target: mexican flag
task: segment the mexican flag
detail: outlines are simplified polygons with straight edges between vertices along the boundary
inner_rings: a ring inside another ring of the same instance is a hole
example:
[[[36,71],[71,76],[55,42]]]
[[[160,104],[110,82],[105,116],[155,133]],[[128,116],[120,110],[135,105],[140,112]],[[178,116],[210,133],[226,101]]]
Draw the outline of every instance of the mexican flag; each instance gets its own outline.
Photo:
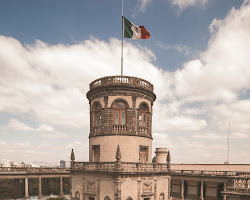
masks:
[[[124,22],[124,37],[127,38],[131,38],[135,40],[140,39],[148,39],[150,38],[150,34],[146,29],[144,26],[139,26],[139,27],[134,24],[128,20],[124,17],[123,16]]]

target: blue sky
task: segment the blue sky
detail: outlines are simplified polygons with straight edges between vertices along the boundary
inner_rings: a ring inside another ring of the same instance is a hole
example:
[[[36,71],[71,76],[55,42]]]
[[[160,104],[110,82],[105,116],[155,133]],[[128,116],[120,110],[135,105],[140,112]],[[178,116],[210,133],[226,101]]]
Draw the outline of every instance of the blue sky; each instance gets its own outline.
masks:
[[[250,8],[249,1],[233,0],[124,0],[124,16],[137,25],[144,25],[151,34],[150,40],[137,40],[125,39],[124,52],[124,74],[144,78],[154,83],[157,100],[154,105],[153,131],[154,147],[164,146],[171,150],[173,163],[222,163],[226,160],[228,121],[232,125],[230,154],[230,163],[249,163],[250,99],[249,87],[250,83],[249,61]],[[88,103],[85,95],[88,90],[88,84],[96,78],[109,75],[116,75],[120,74],[121,14],[121,1],[79,0],[73,1],[55,0],[33,1],[3,0],[0,7],[0,79],[0,153],[0,159],[8,159],[19,162],[24,160],[28,162],[40,160],[57,162],[62,159],[68,160],[71,148],[75,149],[77,157],[81,160],[88,160]]]

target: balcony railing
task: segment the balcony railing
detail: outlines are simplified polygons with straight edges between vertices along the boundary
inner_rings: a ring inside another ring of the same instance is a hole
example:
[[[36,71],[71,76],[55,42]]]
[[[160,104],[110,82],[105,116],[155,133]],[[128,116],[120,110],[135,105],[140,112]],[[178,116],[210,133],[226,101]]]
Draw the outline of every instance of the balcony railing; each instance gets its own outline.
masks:
[[[138,132],[143,134],[147,134],[148,133],[148,129],[146,127],[140,126],[138,128]]]
[[[93,89],[100,86],[115,85],[126,85],[136,87],[140,87],[148,90],[153,92],[153,85],[149,82],[143,79],[137,78],[138,77],[120,76],[107,76],[109,77],[104,77],[96,80],[91,83],[90,85],[90,89]]]
[[[69,173],[69,169],[67,168],[56,168],[40,167],[0,167],[0,171],[1,175],[3,173],[14,173],[12,172],[16,173],[20,172],[31,173]]]
[[[119,171],[126,172],[146,172],[163,171],[167,172],[168,171],[167,164],[163,164],[145,163],[141,163],[125,162],[121,162],[120,168]],[[116,171],[116,163],[114,162],[92,162],[94,163],[86,162],[75,162],[72,167],[72,169],[80,170],[95,171]]]
[[[116,132],[122,132],[127,131],[127,125],[113,125],[113,131]]]

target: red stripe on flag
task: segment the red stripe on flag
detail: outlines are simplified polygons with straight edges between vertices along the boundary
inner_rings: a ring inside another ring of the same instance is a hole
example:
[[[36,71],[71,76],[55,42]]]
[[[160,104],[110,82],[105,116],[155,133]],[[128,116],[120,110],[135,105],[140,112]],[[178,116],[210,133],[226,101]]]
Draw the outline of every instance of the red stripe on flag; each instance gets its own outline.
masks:
[[[141,27],[141,39],[149,39],[150,38],[150,34],[146,29],[144,26],[139,26],[140,29]]]

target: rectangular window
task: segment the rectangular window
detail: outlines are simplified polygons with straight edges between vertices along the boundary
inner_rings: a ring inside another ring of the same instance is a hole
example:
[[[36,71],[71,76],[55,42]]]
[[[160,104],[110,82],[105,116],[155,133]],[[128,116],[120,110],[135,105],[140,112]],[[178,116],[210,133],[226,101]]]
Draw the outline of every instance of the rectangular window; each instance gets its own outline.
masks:
[[[145,163],[148,161],[148,146],[141,146],[140,144],[139,150],[139,154],[140,162]]]
[[[146,127],[146,115],[144,113],[143,118],[143,127]]]
[[[115,124],[118,125],[119,123],[119,111],[115,111]]]
[[[98,126],[99,124],[99,113],[95,113],[95,126]]]
[[[124,125],[126,124],[125,119],[125,111],[122,111],[121,114],[121,124]]]
[[[142,126],[142,117],[140,113],[139,116],[139,126]]]
[[[93,162],[99,162],[100,160],[100,145],[92,145],[93,160]]]

